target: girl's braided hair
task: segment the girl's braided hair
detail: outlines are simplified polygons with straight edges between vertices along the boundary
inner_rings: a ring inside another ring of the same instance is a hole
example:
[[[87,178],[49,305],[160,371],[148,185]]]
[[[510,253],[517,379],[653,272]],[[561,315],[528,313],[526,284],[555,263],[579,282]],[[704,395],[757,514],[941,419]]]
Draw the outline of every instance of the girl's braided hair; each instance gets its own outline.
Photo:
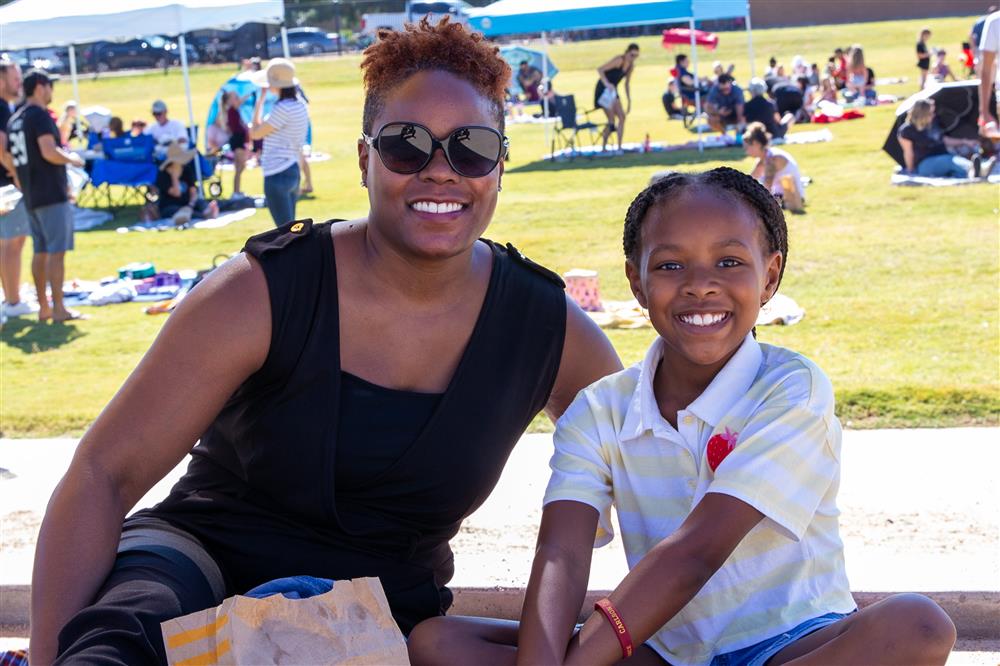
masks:
[[[640,262],[641,240],[641,226],[650,208],[655,205],[670,200],[692,187],[703,187],[718,188],[739,198],[763,224],[768,252],[779,252],[782,256],[781,269],[775,289],[780,283],[788,255],[788,236],[786,222],[781,208],[772,194],[752,177],[740,171],[727,167],[720,167],[706,172],[696,173],[673,172],[656,180],[636,196],[626,213],[623,238],[623,245],[626,259],[638,267]]]

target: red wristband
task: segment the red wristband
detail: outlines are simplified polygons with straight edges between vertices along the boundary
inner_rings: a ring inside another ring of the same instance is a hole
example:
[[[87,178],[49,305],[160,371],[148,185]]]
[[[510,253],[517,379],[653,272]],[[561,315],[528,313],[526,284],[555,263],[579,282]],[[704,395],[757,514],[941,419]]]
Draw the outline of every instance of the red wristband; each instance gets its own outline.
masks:
[[[623,658],[630,658],[633,654],[634,648],[631,636],[616,608],[612,604],[608,598],[604,598],[595,603],[594,609],[601,612],[610,622],[618,640],[621,646]]]

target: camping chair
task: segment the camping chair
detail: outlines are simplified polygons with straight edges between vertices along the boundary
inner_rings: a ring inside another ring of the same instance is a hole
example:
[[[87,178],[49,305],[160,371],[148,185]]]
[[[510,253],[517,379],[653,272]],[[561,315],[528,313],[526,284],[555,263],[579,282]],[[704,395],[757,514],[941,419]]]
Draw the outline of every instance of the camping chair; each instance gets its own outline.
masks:
[[[218,199],[222,193],[222,185],[221,174],[217,172],[217,167],[220,161],[222,151],[203,154],[198,150],[197,155],[202,178],[202,185],[211,199]],[[197,124],[187,128],[189,146],[197,147],[200,128]]]
[[[103,139],[102,144],[105,158],[94,160],[90,175],[91,179],[88,187],[80,194],[83,199],[89,193],[96,202],[103,198],[108,208],[114,208],[126,205],[138,195],[143,204],[149,199],[150,189],[154,184],[157,176],[157,167],[153,159],[153,153],[155,142],[152,136],[146,135],[133,136],[126,135],[121,137]],[[112,186],[121,186],[119,196],[115,196]]]
[[[553,103],[558,120],[555,129],[552,142],[552,154],[555,155],[558,143],[564,149],[569,149],[571,157],[575,156],[577,149],[577,135],[584,130],[589,130],[591,145],[596,143],[595,137],[599,135],[607,123],[594,123],[589,120],[589,114],[598,109],[591,110],[584,113],[585,122],[578,122],[575,99],[574,95],[555,95]]]

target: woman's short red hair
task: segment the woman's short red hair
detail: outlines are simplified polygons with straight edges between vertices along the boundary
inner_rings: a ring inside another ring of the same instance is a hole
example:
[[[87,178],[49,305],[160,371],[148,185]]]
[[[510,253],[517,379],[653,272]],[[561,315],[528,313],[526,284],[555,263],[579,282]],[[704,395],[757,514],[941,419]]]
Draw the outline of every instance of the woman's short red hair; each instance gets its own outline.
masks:
[[[417,72],[425,70],[446,71],[469,83],[491,102],[499,128],[503,130],[505,94],[511,77],[511,68],[499,55],[499,48],[486,41],[482,35],[471,31],[461,24],[453,23],[446,16],[433,26],[425,17],[415,24],[407,24],[403,31],[379,30],[377,41],[366,49],[361,65],[364,85],[366,91],[363,116],[363,132],[372,134],[374,120],[384,107],[385,98],[393,88]]]

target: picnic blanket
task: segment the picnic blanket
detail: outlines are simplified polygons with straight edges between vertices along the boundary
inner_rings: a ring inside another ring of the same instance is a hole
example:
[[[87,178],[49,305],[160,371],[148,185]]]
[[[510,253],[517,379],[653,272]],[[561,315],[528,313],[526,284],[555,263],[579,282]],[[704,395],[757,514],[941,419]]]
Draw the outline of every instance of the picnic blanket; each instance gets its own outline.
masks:
[[[603,329],[637,329],[651,326],[648,316],[636,299],[626,301],[603,301],[603,310],[595,312],[588,311],[587,315]],[[773,325],[793,325],[804,319],[805,311],[793,299],[783,294],[777,294],[761,308],[756,322],[756,326]]]
[[[647,147],[642,143],[626,143],[622,145],[622,153],[631,154],[670,152],[684,150],[697,150],[699,145],[697,139],[683,143],[669,145],[662,142],[653,142]],[[789,145],[828,142],[833,140],[833,135],[830,130],[824,129],[797,132],[786,135],[783,139],[776,139],[772,141],[772,145]],[[586,146],[578,148],[574,151],[567,149],[557,151],[553,154],[542,155],[544,160],[563,160],[572,157],[609,157],[617,155],[614,150],[602,151],[599,146]],[[712,134],[703,136],[702,143],[704,149],[735,147],[739,145],[734,137],[727,135]]]
[[[128,226],[119,227],[115,230],[119,233],[155,231],[178,230],[193,228],[198,229],[212,229],[224,227],[234,222],[248,218],[256,212],[257,208],[248,208],[222,214],[212,219],[195,220],[183,225],[175,225],[170,217],[156,220],[141,222]]]
[[[74,228],[75,231],[85,231],[102,225],[112,220],[114,215],[106,211],[89,208],[81,208],[74,205],[72,208]]]
[[[971,178],[951,178],[929,177],[904,174],[898,171],[892,175],[890,181],[892,185],[901,186],[921,186],[942,187],[977,184],[987,183],[992,184],[1000,184],[1000,174],[995,170],[986,180]]]
[[[331,155],[323,152],[313,151],[306,158],[307,162],[311,163],[327,161],[331,159]],[[217,171],[234,171],[236,166],[230,161],[220,162],[216,167]],[[259,167],[259,161],[254,157],[249,157],[244,168],[248,171]]]

